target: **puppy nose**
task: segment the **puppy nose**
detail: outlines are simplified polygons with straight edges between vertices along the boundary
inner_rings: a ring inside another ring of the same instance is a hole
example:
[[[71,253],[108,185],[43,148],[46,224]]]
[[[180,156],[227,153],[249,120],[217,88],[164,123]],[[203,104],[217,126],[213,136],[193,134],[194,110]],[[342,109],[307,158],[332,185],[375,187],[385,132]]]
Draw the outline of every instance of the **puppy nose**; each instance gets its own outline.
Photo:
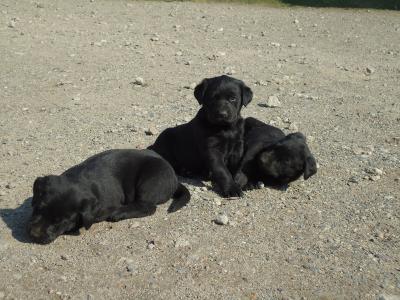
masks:
[[[30,235],[34,238],[40,238],[41,236],[41,231],[40,227],[34,226],[32,226],[29,231]]]
[[[221,111],[219,111],[218,114],[220,117],[224,117],[224,118],[228,116],[228,112],[225,110]]]

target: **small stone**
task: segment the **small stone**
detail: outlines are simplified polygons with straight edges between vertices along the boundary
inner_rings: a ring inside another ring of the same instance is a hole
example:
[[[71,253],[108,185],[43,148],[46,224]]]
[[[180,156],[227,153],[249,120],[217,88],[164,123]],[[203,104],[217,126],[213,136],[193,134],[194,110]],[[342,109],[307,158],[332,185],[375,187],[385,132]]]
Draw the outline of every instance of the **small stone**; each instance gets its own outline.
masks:
[[[290,124],[288,128],[290,130],[296,132],[298,131],[298,127],[296,123],[294,122]]]
[[[365,172],[372,175],[379,176],[383,175],[383,171],[381,169],[377,168],[367,168],[366,167]]]
[[[28,111],[30,109],[28,107],[24,107],[23,106],[22,111]]]
[[[16,187],[14,184],[10,183],[9,183],[4,186],[8,189],[12,189]]]
[[[298,46],[294,43],[291,44],[287,47],[294,48]]]
[[[159,41],[159,37],[155,36],[153,37],[151,37],[150,40],[153,41]]]
[[[187,61],[183,64],[187,65],[191,65],[191,61]]]
[[[373,175],[368,178],[372,181],[377,181],[381,179],[381,176],[377,175]]]
[[[183,86],[185,87],[183,88],[188,89],[194,90],[197,84],[196,83],[192,83],[188,85]]]
[[[371,67],[366,67],[366,70],[367,74],[373,74],[375,71],[375,69]]]
[[[400,300],[400,296],[398,295],[385,294],[381,294],[380,296],[379,294],[378,300]]]
[[[145,129],[145,134],[148,135],[155,135],[159,132],[158,131],[154,126],[149,127],[146,131]]]
[[[8,27],[11,28],[15,28],[16,24],[17,23],[13,20],[12,20],[8,23]]]
[[[224,73],[228,75],[232,75],[236,73],[236,72],[233,67],[229,67],[231,66],[227,67],[224,69]]]
[[[132,259],[126,259],[126,271],[132,273],[136,271],[136,267]]]
[[[130,223],[128,227],[131,229],[136,228],[140,226],[140,223],[136,221],[135,221],[131,223]]]
[[[218,215],[214,221],[216,224],[221,225],[227,225],[229,221],[229,219],[227,215],[223,213],[222,213],[218,214]]]
[[[136,77],[134,81],[133,80],[133,84],[141,86],[144,86],[145,84],[145,82],[143,78],[141,77]]]
[[[147,249],[150,249],[151,250],[155,248],[155,241],[151,240],[152,241],[148,241],[147,245]]]
[[[356,184],[360,182],[360,178],[356,176],[351,176],[353,177],[350,177],[348,181],[351,183],[356,183]]]
[[[66,261],[67,259],[68,261],[68,256],[64,255],[59,256],[61,257],[61,259]]]
[[[269,96],[268,101],[267,99],[266,103],[260,103],[259,106],[271,108],[280,107],[282,106],[280,101],[279,100],[277,96],[273,95],[271,96]]]
[[[177,51],[176,54],[176,56],[182,56],[183,55],[182,51]]]
[[[179,248],[188,247],[190,245],[189,241],[183,238],[184,237],[179,237],[175,242],[174,246],[176,247],[174,248]]]
[[[214,198],[214,203],[219,206],[223,204],[222,203],[221,199],[217,198]]]
[[[280,43],[272,42],[271,45],[275,47],[280,47],[281,46]]]
[[[295,24],[298,24],[299,22],[298,18],[297,20],[296,18],[294,21]]]
[[[263,182],[259,181],[258,183],[257,181],[257,187],[260,189],[264,188],[265,186]]]

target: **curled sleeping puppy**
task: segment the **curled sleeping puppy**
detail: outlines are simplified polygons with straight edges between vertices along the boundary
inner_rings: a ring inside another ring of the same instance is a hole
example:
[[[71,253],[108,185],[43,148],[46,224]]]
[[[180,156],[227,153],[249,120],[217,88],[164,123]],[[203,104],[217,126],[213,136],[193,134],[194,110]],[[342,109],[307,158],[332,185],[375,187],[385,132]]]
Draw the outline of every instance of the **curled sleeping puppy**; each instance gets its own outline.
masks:
[[[245,152],[241,162],[240,168],[235,176],[235,180],[243,189],[251,189],[256,187],[258,182],[262,182],[266,185],[279,187],[286,185],[290,182],[297,180],[302,174],[306,180],[317,172],[316,162],[307,145],[305,136],[301,133],[293,133],[286,136],[280,129],[264,123],[254,118],[248,117],[245,121],[245,134],[244,138]]]
[[[251,89],[241,81],[225,75],[217,77],[204,79],[194,90],[194,94],[201,107],[195,117],[189,122],[163,131],[149,148],[158,153],[170,163],[179,175],[193,177],[210,178],[213,183],[224,197],[241,196],[242,192],[240,186],[232,179],[237,170],[243,153],[243,120],[240,113],[242,107],[250,103],[253,95]]]
[[[66,171],[59,176],[53,175],[38,178],[34,181],[32,202],[33,212],[27,231],[36,243],[50,243],[61,234],[78,230],[81,227],[89,228],[93,223],[104,221],[116,221],[129,218],[136,218],[152,215],[156,210],[156,204],[166,203],[172,196],[174,199],[167,212],[174,212],[187,204],[191,198],[189,192],[183,185],[179,183],[172,167],[156,153],[150,150],[109,150],[93,156]]]

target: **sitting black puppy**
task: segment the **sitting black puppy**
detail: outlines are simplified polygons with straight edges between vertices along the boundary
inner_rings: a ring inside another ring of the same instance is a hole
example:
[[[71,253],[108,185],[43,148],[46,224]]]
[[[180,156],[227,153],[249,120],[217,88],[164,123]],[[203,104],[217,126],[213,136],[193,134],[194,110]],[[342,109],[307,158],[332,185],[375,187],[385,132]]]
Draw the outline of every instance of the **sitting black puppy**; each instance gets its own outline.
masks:
[[[220,190],[223,197],[241,196],[242,192],[240,186],[234,182],[232,175],[236,173],[243,151],[243,120],[240,114],[242,106],[246,106],[252,99],[252,90],[241,81],[224,75],[217,77],[205,79],[195,88],[194,96],[202,106],[195,117],[189,122],[173,128],[168,128],[161,133],[153,145],[148,148],[157,152],[168,161],[179,175],[186,176],[197,176],[210,179]]]
[[[305,180],[317,172],[316,162],[307,145],[305,136],[300,133],[294,133],[286,136],[280,129],[264,123],[254,118],[249,117],[245,121],[245,152],[239,170],[235,176],[235,180],[243,189],[251,189],[256,187],[258,182],[262,182],[267,185],[279,187],[287,184],[297,179],[303,174]]]
[[[156,153],[150,150],[109,150],[93,156],[81,163],[69,169],[59,176],[53,175],[37,178],[34,183],[32,205],[33,211],[28,230],[34,241],[41,243],[49,243],[64,233],[76,230],[83,226],[87,229],[95,222],[108,221],[117,221],[122,219],[142,217],[153,214],[156,210],[156,205],[166,202],[173,196],[174,200],[167,211],[174,212],[187,204],[190,199],[189,191],[183,185],[179,183],[172,167]]]

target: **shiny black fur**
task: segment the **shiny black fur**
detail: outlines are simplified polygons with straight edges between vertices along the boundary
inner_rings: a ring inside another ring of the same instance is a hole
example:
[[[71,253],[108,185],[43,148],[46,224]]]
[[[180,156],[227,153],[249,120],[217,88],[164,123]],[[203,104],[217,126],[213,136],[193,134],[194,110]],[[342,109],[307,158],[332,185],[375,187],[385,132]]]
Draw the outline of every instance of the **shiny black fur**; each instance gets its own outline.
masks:
[[[240,169],[235,176],[235,180],[243,189],[251,189],[256,187],[258,182],[262,182],[267,185],[276,187],[285,185],[297,179],[303,174],[305,180],[317,172],[316,162],[307,145],[305,136],[300,133],[295,133],[285,136],[282,130],[264,123],[254,118],[249,117],[245,121],[245,152],[242,160]]]
[[[246,106],[252,99],[252,90],[241,81],[224,75],[217,77],[204,79],[195,89],[194,94],[201,107],[196,116],[188,123],[164,130],[150,148],[158,153],[168,161],[179,175],[209,178],[218,187],[223,197],[242,196],[241,187],[233,181],[232,174],[236,173],[243,151],[243,120],[240,114],[242,106]]]
[[[49,243],[62,234],[71,231],[75,231],[81,227],[89,228],[93,223],[104,221],[117,221],[122,219],[142,217],[154,214],[157,205],[166,202],[173,196],[174,200],[169,208],[169,212],[176,211],[189,201],[190,195],[187,189],[179,183],[172,167],[156,153],[150,150],[109,150],[91,157],[80,164],[69,169],[59,176],[53,175],[37,178],[34,183],[32,204],[33,210],[32,217],[28,229],[30,235],[36,243]]]

